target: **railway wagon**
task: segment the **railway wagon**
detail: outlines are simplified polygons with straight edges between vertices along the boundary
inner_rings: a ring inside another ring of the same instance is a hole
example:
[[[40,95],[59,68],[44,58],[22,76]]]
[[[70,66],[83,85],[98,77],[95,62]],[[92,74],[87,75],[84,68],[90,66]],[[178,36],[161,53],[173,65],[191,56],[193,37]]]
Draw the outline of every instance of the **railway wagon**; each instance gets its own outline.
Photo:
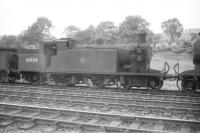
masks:
[[[16,49],[6,48],[0,48],[0,80],[1,82],[6,81],[13,81],[15,78],[14,74],[15,75],[16,75],[18,68],[18,60],[17,51]]]
[[[195,92],[200,90],[200,39],[199,39],[195,41],[193,45],[194,48],[193,53],[193,60],[194,68],[195,69],[191,70],[184,71],[179,74],[179,68],[179,64],[176,64],[174,68],[175,69],[175,73],[177,73],[178,75],[177,82],[177,86],[181,89],[186,92]],[[178,84],[180,80],[181,82],[181,86],[180,88]],[[200,38],[200,34],[199,32],[199,36]]]
[[[19,51],[19,70],[23,76],[27,81],[34,82],[49,82],[53,81],[56,83],[63,83],[68,85],[72,85],[82,83],[86,84],[90,86],[97,86],[101,87],[107,85],[114,84],[120,87],[148,87],[154,89],[160,89],[162,85],[164,78],[163,78],[165,73],[161,73],[161,71],[157,70],[150,69],[150,64],[152,55],[150,46],[146,44],[145,39],[146,34],[141,34],[138,38],[138,43],[129,45],[108,45],[104,46],[104,45],[99,46],[93,45],[81,45],[75,44],[67,40],[63,40],[47,41],[41,44],[39,49],[31,50],[23,50]]]

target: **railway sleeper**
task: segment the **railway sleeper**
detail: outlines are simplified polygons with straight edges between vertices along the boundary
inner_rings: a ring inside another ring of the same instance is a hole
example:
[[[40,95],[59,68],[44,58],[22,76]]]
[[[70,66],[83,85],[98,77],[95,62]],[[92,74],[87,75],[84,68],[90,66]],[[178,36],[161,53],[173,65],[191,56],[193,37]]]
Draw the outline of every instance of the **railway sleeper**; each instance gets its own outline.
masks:
[[[136,104],[131,103],[129,104],[109,103],[109,101],[105,102],[95,102],[89,101],[91,102],[85,101],[80,101],[74,100],[76,101],[66,100],[59,100],[54,101],[54,99],[47,99],[41,100],[43,99],[37,99],[33,98],[29,97],[31,98],[26,99],[28,98],[23,99],[23,104],[29,103],[34,104],[38,104],[42,103],[44,106],[48,106],[50,105],[52,106],[57,105],[59,107],[60,104],[60,107],[68,107],[77,108],[79,106],[81,108],[85,108],[85,107],[89,108],[86,106],[90,105],[90,108],[95,107],[99,108],[100,110],[104,109],[109,110],[108,106],[111,109],[117,109],[115,108],[121,109],[119,108],[136,109],[141,108],[141,110],[144,110],[144,104],[141,104],[138,105],[138,103]],[[152,105],[150,107],[148,103],[145,104],[146,106],[147,104],[146,110],[152,110],[153,112],[157,111],[159,109],[157,108],[162,108],[164,110],[169,109],[175,111],[173,112],[181,111],[186,112],[184,111],[191,110],[191,108],[196,115],[196,113],[194,111],[198,111],[198,109],[193,107],[186,109],[180,108],[178,108],[177,104],[176,106],[172,108],[168,107],[167,108],[160,106],[157,107]],[[21,97],[20,100],[19,98],[21,104],[22,99]],[[172,106],[171,103],[170,104],[169,102],[170,106]],[[14,101],[15,102],[19,102],[19,101]],[[42,102],[45,101],[46,103]],[[184,106],[184,103],[180,103],[183,104]],[[199,104],[195,105],[198,106],[198,105]],[[9,100],[8,102],[10,102]],[[153,111],[154,109],[155,111]]]
[[[183,131],[183,129],[188,131],[191,129],[186,129],[182,128],[182,125],[177,123],[177,124],[174,123],[168,124],[165,122],[163,122],[164,124],[163,128],[160,124],[160,128],[158,128],[163,130],[158,130],[157,125],[158,125],[156,121],[154,121],[152,122],[138,119],[135,121],[130,123],[130,125],[126,125],[126,127],[121,127],[120,124],[119,122],[115,122],[118,123],[116,124],[108,124],[108,125],[104,123],[99,123],[99,121],[95,123],[91,124],[87,123],[79,122],[74,121],[75,119],[73,121],[53,119],[46,119],[34,117],[29,119],[35,119],[33,120],[38,122],[37,123],[41,121],[45,121],[45,126],[47,122],[53,123],[56,123],[56,127],[57,125],[58,126],[60,122],[73,124],[77,126],[78,125],[79,127],[92,126],[99,128],[99,127],[103,128],[102,127],[107,131],[110,131],[110,129],[124,131],[122,130],[130,131],[153,132],[159,133],[157,132],[167,133],[172,132],[176,131],[175,132],[179,131],[179,132]],[[15,118],[19,118],[21,116],[12,116]],[[191,126],[187,127],[190,128],[190,127]],[[54,128],[56,129],[58,127]],[[22,118],[24,118],[23,116]]]

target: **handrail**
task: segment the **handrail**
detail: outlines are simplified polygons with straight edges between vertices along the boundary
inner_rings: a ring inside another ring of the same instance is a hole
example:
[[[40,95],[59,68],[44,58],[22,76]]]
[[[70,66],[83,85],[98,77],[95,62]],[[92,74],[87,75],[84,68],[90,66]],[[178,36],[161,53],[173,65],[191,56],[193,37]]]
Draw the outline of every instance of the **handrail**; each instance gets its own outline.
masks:
[[[164,72],[165,74],[169,72],[170,68],[169,64],[166,62],[164,64]]]
[[[180,85],[179,87],[180,74],[180,70],[179,72],[180,68],[180,64],[178,63],[177,62],[174,66],[174,73],[175,73],[177,78],[176,83],[176,85],[179,89],[180,91],[181,89]]]
[[[179,70],[180,66],[179,68],[180,64],[178,63],[177,62],[174,66],[174,70],[175,74],[179,75]]]

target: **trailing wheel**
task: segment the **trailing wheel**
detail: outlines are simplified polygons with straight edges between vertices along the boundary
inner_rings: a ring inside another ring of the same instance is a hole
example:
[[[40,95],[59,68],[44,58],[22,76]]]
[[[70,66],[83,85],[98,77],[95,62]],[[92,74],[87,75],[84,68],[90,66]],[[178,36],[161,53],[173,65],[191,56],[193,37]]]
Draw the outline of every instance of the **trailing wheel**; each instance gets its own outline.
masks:
[[[147,83],[147,88],[151,89],[152,90],[160,90],[161,89],[163,85],[163,80],[162,82],[159,78],[151,77],[152,78],[148,78]]]
[[[192,92],[196,91],[197,87],[197,83],[198,84],[196,80],[192,77],[187,77],[183,79],[181,83],[181,87],[183,91],[188,92]]]

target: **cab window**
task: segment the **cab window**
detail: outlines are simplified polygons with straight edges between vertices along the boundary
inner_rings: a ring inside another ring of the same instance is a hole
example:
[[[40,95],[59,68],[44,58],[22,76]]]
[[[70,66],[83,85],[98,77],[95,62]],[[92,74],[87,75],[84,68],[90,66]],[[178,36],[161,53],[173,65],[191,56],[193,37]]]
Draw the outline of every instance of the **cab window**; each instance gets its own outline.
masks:
[[[56,55],[57,53],[57,47],[56,43],[47,43],[49,44],[44,44],[44,54],[47,55]]]

